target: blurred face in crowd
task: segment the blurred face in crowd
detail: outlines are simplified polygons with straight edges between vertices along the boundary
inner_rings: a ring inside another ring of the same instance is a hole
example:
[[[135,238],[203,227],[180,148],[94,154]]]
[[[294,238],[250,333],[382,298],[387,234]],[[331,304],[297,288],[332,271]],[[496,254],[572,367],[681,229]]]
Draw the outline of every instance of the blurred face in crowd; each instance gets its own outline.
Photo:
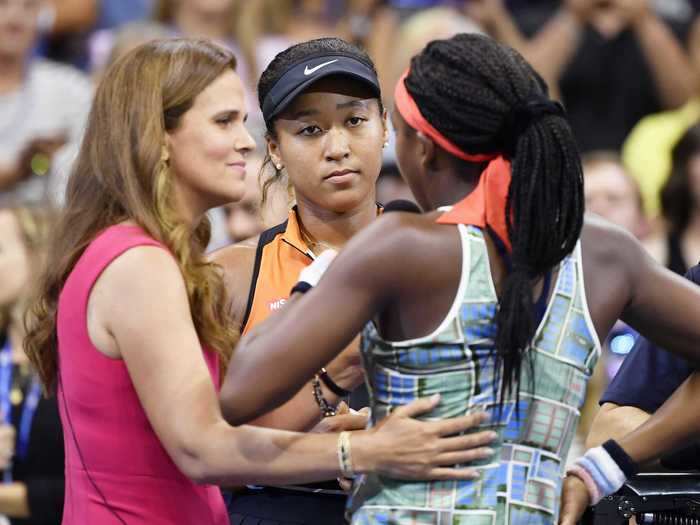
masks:
[[[16,59],[24,58],[31,51],[37,37],[38,19],[43,0],[0,0],[0,57]]]
[[[297,199],[337,213],[346,212],[355,208],[373,197],[377,178],[381,169],[383,144],[387,135],[385,120],[380,108],[379,101],[365,85],[342,76],[329,76],[318,81],[296,98],[274,123],[276,136],[268,141],[269,151],[274,163],[284,167],[294,188]]]
[[[0,210],[0,310],[11,308],[20,298],[25,288],[29,283],[30,265],[30,257],[22,237],[18,221],[13,213],[7,210]]]
[[[247,171],[245,179],[245,192],[242,199],[225,206],[227,230],[232,241],[237,242],[250,238],[262,232],[266,228],[261,208],[262,195],[258,179],[258,175],[263,161],[257,155],[248,159]]]
[[[192,106],[183,116],[178,127],[167,135],[170,168],[180,197],[204,210],[242,199],[246,188],[246,156],[256,145],[245,127],[245,110],[243,85],[236,74],[230,70],[223,73],[196,97]]]
[[[613,223],[626,229],[636,236],[641,236],[644,232],[644,220],[639,193],[633,181],[621,165],[612,161],[598,161],[584,165],[584,185],[586,204],[586,210],[597,214]]]

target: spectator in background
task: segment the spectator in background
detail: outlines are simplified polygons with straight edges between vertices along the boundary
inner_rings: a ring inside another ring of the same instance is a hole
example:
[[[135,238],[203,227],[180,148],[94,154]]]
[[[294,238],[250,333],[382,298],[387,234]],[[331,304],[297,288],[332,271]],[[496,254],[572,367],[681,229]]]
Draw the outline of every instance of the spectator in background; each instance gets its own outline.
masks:
[[[49,214],[33,207],[0,208],[0,378],[0,412],[3,416],[0,425],[0,470],[4,472],[4,483],[0,483],[0,515],[8,516],[12,525],[28,524],[37,525],[60,525],[64,494],[64,448],[56,399],[42,397],[39,380],[29,368],[29,362],[22,348],[24,332],[22,320],[29,288],[43,259],[48,238]]]
[[[98,13],[102,8],[102,3],[106,0],[35,0],[41,4],[40,27],[43,37],[39,42],[37,48],[37,53],[46,58],[56,61],[70,64],[81,69],[85,69],[87,65],[86,44],[87,33],[93,29],[98,18]]]
[[[106,0],[53,0],[43,1],[37,0],[38,3],[42,3],[43,15],[43,28],[48,34],[57,35],[85,31],[91,29],[98,18],[99,14],[103,9],[103,4],[108,3]],[[126,0],[118,0],[122,3]]]
[[[106,54],[103,58],[97,54],[103,52],[95,50],[92,65],[92,74],[98,79],[107,67],[134,48],[153,40],[168,38],[172,34],[168,27],[160,23],[149,21],[140,21],[126,24],[120,27],[114,32],[110,31],[102,32],[103,35],[109,35],[109,42],[105,49]]]
[[[116,44],[117,35],[126,29],[130,41],[134,43],[129,49],[151,40],[162,38],[161,28],[165,27],[168,32],[165,36],[177,37],[208,38],[232,50],[238,58],[239,72],[245,84],[251,88],[254,84],[256,73],[256,40],[259,31],[258,22],[252,13],[260,8],[261,0],[250,1],[246,0],[129,0],[125,6],[117,2],[121,0],[112,0],[107,3],[105,16],[110,15],[115,20],[94,33],[90,40],[90,68],[93,72],[103,70],[113,58],[113,48]],[[151,20],[139,18],[139,14],[150,15]],[[126,23],[122,25],[117,22],[121,17]],[[145,34],[139,35],[140,29]]]
[[[154,0],[99,0],[99,6],[98,17],[96,23],[97,28],[101,29],[106,28],[113,28],[117,27],[148,18],[153,9]]]
[[[474,0],[468,4],[477,4],[481,7],[482,23],[497,38],[521,51],[550,85],[557,88],[567,108],[568,117],[582,151],[619,150],[632,127],[645,115],[661,110],[679,107],[687,101],[694,89],[694,76],[689,59],[669,24],[656,13],[647,0],[542,0],[519,3],[511,16],[502,5],[502,0]],[[682,34],[684,24],[674,24],[674,29]]]
[[[251,10],[254,14],[255,22],[264,41],[271,38],[278,41],[273,49],[265,51],[266,61],[258,63],[258,74],[263,71],[277,53],[292,44],[311,39],[326,36],[335,32],[335,27],[329,16],[324,2],[313,0],[259,0]]]
[[[275,190],[279,189],[276,185],[270,188],[264,205],[262,205],[262,194],[259,179],[263,162],[263,158],[258,154],[250,154],[246,160],[245,192],[241,200],[229,204],[224,207],[226,218],[226,228],[231,242],[240,242],[255,236],[267,229],[284,221],[287,216],[287,195]]]
[[[114,29],[108,29],[97,31],[90,40],[90,71],[94,79],[98,80],[109,65],[132,49],[151,40],[162,39],[171,36],[172,32],[167,26],[150,20],[145,20],[127,23]]]
[[[154,17],[156,21],[172,28],[174,32],[173,36],[180,36],[194,38],[208,38],[230,49],[236,56],[238,60],[237,72],[245,84],[252,87],[255,81],[255,62],[254,39],[257,29],[241,22],[247,19],[241,15],[247,2],[243,0],[190,0],[186,1],[174,0],[156,0],[154,8]]]
[[[93,91],[88,79],[78,71],[69,67],[33,57],[33,49],[37,38],[39,19],[42,2],[37,0],[3,0],[0,4],[0,204],[14,200],[24,202],[39,202],[47,198],[61,203],[65,178],[78,148]]]
[[[638,182],[644,198],[646,209],[653,218],[660,212],[660,190],[671,169],[671,150],[688,128],[700,120],[700,16],[694,20],[688,41],[689,55],[695,75],[695,84],[692,98],[681,108],[647,116],[638,123],[630,133],[623,146],[622,153],[625,166]]]
[[[686,273],[688,268],[700,260],[700,124],[696,124],[685,133],[674,147],[671,154],[672,164],[668,178],[661,190],[661,213],[665,223],[663,229],[646,241],[646,247],[655,259],[677,273],[682,274]]]
[[[449,38],[459,33],[482,33],[481,27],[469,18],[452,7],[435,7],[430,9],[417,12],[409,17],[402,23],[393,39],[397,44],[388,46],[391,50],[390,59],[378,64],[378,70],[387,104],[390,108],[393,95],[393,89],[400,77],[408,67],[410,59],[427,45],[432,40]]]
[[[337,25],[337,36],[366,50],[373,60],[383,86],[388,87],[390,82],[386,76],[390,74],[394,56],[397,49],[395,45],[401,17],[401,10],[391,5],[392,3],[379,0],[346,0],[344,12]],[[387,94],[391,90],[386,90]]]
[[[596,151],[583,156],[582,162],[585,186],[586,210],[597,214],[615,224],[624,228],[640,240],[647,235],[649,227],[644,211],[643,203],[640,189],[637,183],[624,168],[619,154],[611,151]]]

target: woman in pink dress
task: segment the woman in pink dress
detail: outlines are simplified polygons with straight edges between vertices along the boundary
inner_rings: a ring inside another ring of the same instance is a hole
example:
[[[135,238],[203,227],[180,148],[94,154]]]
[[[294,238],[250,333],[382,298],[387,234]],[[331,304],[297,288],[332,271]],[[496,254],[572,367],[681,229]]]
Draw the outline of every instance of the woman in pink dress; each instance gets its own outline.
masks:
[[[66,206],[54,232],[49,259],[31,315],[25,347],[47,390],[57,394],[66,448],[66,489],[64,525],[147,524],[228,524],[228,519],[219,490],[211,483],[301,483],[333,478],[343,473],[377,471],[394,477],[468,479],[474,476],[472,469],[443,468],[483,456],[485,450],[474,448],[492,439],[487,433],[459,435],[482,419],[476,415],[443,422],[419,422],[411,417],[431,410],[439,400],[426,398],[401,409],[375,429],[353,433],[352,450],[344,434],[302,434],[255,427],[228,425],[222,418],[217,397],[222,370],[236,341],[237,327],[230,322],[219,269],[203,257],[209,234],[206,210],[241,198],[244,190],[245,158],[255,145],[245,128],[244,92],[232,54],[206,41],[171,40],[150,42],[121,58],[107,71],[97,91],[80,153],[68,184]],[[280,370],[258,370],[259,375],[276,374]]]

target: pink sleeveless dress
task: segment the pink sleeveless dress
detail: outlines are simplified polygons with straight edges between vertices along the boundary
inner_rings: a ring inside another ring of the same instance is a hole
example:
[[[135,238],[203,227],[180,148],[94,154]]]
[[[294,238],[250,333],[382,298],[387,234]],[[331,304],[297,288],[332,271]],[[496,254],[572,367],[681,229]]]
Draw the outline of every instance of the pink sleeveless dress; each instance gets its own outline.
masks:
[[[197,485],[180,472],[160,442],[144,412],[123,360],[107,358],[92,345],[87,330],[87,303],[92,287],[103,270],[117,257],[132,247],[147,245],[164,247],[137,227],[118,225],[106,229],[91,242],[68,277],[59,299],[57,323],[60,378],[57,395],[64,436],[66,486],[63,525],[182,525],[187,524],[228,525],[229,521],[220,491],[216,486]],[[202,350],[215,385],[219,385],[219,366],[217,357],[213,352]]]

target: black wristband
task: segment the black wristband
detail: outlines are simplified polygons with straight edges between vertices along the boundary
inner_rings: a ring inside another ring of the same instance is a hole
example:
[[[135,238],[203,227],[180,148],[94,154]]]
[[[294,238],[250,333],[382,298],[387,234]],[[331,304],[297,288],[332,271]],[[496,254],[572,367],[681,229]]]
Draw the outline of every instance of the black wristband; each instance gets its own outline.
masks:
[[[637,464],[624,450],[615,440],[610,439],[601,445],[608,453],[612,459],[616,462],[618,466],[623,472],[628,479],[639,473],[639,467]]]
[[[290,296],[297,292],[300,293],[304,294],[312,288],[312,285],[307,282],[303,281],[298,281],[291,290],[290,292]]]
[[[348,397],[352,392],[344,389],[335,383],[330,377],[325,368],[321,368],[318,374],[319,377],[325,385],[327,387],[335,394],[340,397]]]

